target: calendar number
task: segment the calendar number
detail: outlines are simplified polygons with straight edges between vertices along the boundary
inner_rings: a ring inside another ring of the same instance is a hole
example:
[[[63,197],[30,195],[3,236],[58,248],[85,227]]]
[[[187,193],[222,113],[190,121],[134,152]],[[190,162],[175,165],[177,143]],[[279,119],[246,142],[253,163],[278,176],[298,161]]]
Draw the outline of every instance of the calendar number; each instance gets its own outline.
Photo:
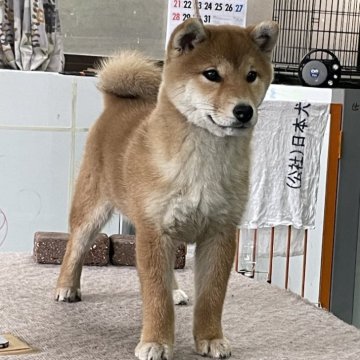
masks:
[[[218,11],[222,11],[223,8],[221,3],[215,3],[215,10]]]
[[[192,2],[191,1],[187,1],[185,0],[184,3],[184,8],[189,9],[191,9]]]
[[[211,19],[211,16],[209,15],[205,15],[204,18],[204,23],[210,23]]]
[[[186,19],[190,18],[190,14],[183,14],[183,21],[187,20]]]
[[[235,12],[241,12],[243,8],[244,5],[236,4],[235,7]]]
[[[229,12],[233,11],[233,7],[232,4],[225,4],[225,11]]]
[[[180,21],[180,13],[173,13],[172,16],[172,20],[178,21],[179,19]]]
[[[204,10],[212,10],[212,3],[210,2],[205,2],[204,5]]]
[[[177,7],[181,7],[181,0],[174,0],[173,4],[175,4],[172,6]]]

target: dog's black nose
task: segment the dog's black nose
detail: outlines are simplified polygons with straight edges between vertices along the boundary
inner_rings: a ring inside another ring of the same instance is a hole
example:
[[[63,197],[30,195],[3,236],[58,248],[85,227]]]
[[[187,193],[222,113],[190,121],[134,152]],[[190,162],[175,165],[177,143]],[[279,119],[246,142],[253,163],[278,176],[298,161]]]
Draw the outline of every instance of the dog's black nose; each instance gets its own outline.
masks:
[[[239,104],[234,107],[233,112],[234,115],[237,120],[243,123],[246,123],[250,121],[253,115],[253,109],[251,106],[242,104]]]

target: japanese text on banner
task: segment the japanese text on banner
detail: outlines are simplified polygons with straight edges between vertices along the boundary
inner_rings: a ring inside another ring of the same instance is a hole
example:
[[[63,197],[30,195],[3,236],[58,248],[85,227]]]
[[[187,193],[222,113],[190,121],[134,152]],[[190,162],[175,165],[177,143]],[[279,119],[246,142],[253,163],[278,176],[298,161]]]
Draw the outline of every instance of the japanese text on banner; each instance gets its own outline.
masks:
[[[304,165],[304,157],[306,134],[305,129],[308,127],[307,122],[309,120],[311,104],[309,103],[305,104],[300,102],[295,105],[294,110],[296,110],[296,115],[295,122],[292,124],[294,128],[294,134],[292,137],[292,149],[290,152],[290,156],[288,165],[289,171],[287,177],[286,185],[291,188],[296,189],[300,189],[302,185],[302,176]]]

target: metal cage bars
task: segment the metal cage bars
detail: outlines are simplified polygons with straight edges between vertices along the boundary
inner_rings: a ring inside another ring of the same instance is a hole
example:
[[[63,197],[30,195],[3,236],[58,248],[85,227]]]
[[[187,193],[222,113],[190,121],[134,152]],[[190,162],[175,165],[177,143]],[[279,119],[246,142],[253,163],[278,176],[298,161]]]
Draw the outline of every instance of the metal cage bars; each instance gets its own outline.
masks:
[[[276,67],[293,71],[299,64],[304,56],[313,49],[323,49],[330,50],[338,57],[345,72],[360,74],[360,0],[333,0],[329,1],[321,0],[274,0],[273,7],[273,20],[278,22],[280,27],[280,34],[278,42],[274,52],[273,60]]]
[[[237,237],[238,247],[236,261],[236,271],[242,273],[251,278],[255,278],[255,274],[259,272],[257,269],[257,251],[258,233],[258,229],[254,229],[253,237],[252,242],[252,260],[250,263],[252,264],[251,269],[243,270],[245,269],[239,269],[239,250],[241,243],[241,233],[239,229],[237,232]],[[285,266],[283,288],[288,289],[289,287],[290,263],[291,252],[290,251],[292,235],[292,227],[288,225],[287,234],[286,247],[285,254]],[[268,255],[269,261],[267,274],[267,282],[271,284],[273,275],[274,263],[274,244],[276,240],[275,233],[275,227],[271,228],[270,236],[269,257]],[[300,294],[304,298],[305,289],[307,257],[308,231],[304,229],[303,246],[303,255],[301,277],[301,290]]]

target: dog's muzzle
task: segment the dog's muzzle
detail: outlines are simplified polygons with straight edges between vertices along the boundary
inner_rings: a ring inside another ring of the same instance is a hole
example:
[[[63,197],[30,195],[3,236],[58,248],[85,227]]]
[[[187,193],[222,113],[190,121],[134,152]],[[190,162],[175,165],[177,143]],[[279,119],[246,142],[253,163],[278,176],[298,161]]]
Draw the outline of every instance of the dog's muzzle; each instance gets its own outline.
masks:
[[[240,104],[239,104],[234,107],[233,112],[234,115],[237,120],[238,121],[242,124],[245,124],[249,122],[252,118],[254,113],[253,109],[250,105]]]

